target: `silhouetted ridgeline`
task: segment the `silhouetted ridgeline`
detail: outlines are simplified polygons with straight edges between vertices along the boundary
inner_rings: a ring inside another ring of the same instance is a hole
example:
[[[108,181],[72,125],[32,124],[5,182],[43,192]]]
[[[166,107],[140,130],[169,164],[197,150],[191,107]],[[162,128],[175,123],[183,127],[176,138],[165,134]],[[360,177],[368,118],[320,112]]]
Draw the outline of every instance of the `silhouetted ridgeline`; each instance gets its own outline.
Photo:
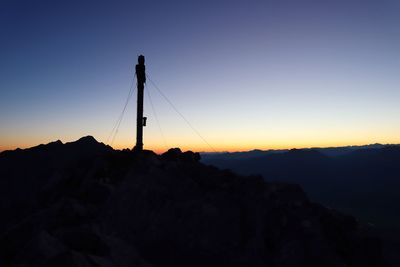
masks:
[[[268,183],[258,176],[243,177],[199,163],[199,154],[173,149],[159,156],[150,151],[135,153],[128,151],[115,151],[89,136],[75,142],[63,144],[59,141],[25,150],[8,151],[0,154],[0,211],[2,215],[0,222],[0,266],[137,266],[302,266],[306,267],[339,266],[359,267],[386,266],[382,260],[380,240],[366,234],[366,228],[362,226],[352,217],[310,202],[299,186],[285,183]]]

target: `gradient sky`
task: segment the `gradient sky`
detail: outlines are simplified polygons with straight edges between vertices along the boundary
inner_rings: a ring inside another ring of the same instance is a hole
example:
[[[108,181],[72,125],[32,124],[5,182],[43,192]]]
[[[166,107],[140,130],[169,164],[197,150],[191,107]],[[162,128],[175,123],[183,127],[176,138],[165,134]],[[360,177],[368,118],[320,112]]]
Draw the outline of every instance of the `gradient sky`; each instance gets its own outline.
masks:
[[[93,1],[81,0],[37,1],[2,0],[0,6],[0,150],[31,146],[60,139],[64,142],[72,141],[86,135],[93,135],[98,141],[106,141],[122,109],[128,93],[138,55],[146,55],[146,69],[151,78],[215,150],[237,150],[323,146],[354,145],[372,143],[400,143],[400,1],[396,0],[329,0],[220,1],[216,0],[188,1]],[[148,118],[148,125],[144,131],[145,148],[161,151],[168,147],[206,151],[211,150],[174,111],[149,83],[145,89],[150,92],[165,139],[160,132],[146,94],[145,99],[145,114]],[[135,142],[136,96],[135,90],[113,144],[115,148],[133,147]]]

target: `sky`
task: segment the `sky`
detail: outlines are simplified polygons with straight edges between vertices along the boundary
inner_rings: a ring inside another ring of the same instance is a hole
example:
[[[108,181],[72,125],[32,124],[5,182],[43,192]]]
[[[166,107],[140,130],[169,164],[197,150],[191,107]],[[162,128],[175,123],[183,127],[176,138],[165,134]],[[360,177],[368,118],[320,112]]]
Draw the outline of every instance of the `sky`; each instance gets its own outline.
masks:
[[[135,145],[136,94],[134,90],[114,139],[112,130],[122,111],[132,83],[135,89],[134,68],[139,54],[145,55],[147,74],[185,119],[178,114],[149,81],[146,86],[144,115],[148,117],[148,123],[144,130],[144,147],[159,152],[171,147],[201,151],[240,151],[254,149],[264,149],[339,146],[378,143],[400,143],[400,0],[307,0],[221,1],[217,0],[187,1],[117,1],[61,0],[55,1],[1,0],[0,6],[0,150],[29,147],[57,140],[68,142],[89,135],[116,148],[131,148]]]

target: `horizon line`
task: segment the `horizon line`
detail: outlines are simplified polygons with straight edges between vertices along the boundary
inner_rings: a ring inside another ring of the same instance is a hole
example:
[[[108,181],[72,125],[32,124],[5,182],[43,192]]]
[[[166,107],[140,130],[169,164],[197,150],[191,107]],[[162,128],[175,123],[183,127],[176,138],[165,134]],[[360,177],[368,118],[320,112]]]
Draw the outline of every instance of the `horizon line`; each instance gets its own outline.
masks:
[[[361,147],[377,145],[386,146],[400,146],[400,143],[387,143],[374,142],[370,143],[366,143],[357,145],[352,144],[346,145],[336,145],[338,146],[333,145],[323,146],[325,145],[317,146],[303,146],[299,147],[293,146],[289,146],[278,148],[252,148],[240,150],[226,150],[206,151],[208,150],[197,151],[194,149],[189,149],[185,151],[194,151],[200,153],[206,153],[210,154],[221,153],[241,153],[255,151],[270,151],[287,150],[300,149],[298,150],[307,149],[325,149],[334,148],[357,147]],[[54,141],[52,141],[45,143],[41,143],[36,145],[23,147],[3,148],[0,147],[0,153],[7,151],[12,151],[20,149],[21,150],[28,149],[42,145],[46,145],[54,142],[61,141],[63,144],[75,142],[84,137],[82,137],[73,141],[63,142],[59,139]],[[178,146],[172,146],[166,149],[164,148],[145,148],[145,150],[149,150],[153,151],[157,153],[162,153],[167,151],[173,148],[181,148]],[[94,138],[97,142],[111,147],[114,150],[122,150],[127,149],[131,150],[132,148],[126,147],[118,148],[97,140],[98,139]]]

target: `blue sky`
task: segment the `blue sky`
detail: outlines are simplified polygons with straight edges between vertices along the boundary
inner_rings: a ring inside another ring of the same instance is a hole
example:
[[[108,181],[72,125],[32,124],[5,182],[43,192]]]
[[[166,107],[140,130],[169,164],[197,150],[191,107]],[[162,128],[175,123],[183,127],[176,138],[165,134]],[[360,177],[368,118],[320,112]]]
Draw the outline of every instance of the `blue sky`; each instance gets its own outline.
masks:
[[[0,150],[18,147],[27,147],[56,140],[71,141],[88,134],[105,143],[120,113],[129,90],[138,54],[145,54],[148,74],[215,150],[237,150],[340,145],[374,143],[400,143],[400,92],[399,88],[400,74],[400,1],[298,1],[86,1],[15,1],[2,1],[0,11],[1,33],[0,54]],[[205,150],[212,149],[199,138],[157,93],[149,83],[146,88],[151,94],[162,130],[162,135],[145,94],[145,113],[149,118],[144,137],[145,147],[159,151],[176,145],[184,149]],[[136,94],[134,94],[113,144],[116,148],[133,147],[135,140],[135,124]]]

